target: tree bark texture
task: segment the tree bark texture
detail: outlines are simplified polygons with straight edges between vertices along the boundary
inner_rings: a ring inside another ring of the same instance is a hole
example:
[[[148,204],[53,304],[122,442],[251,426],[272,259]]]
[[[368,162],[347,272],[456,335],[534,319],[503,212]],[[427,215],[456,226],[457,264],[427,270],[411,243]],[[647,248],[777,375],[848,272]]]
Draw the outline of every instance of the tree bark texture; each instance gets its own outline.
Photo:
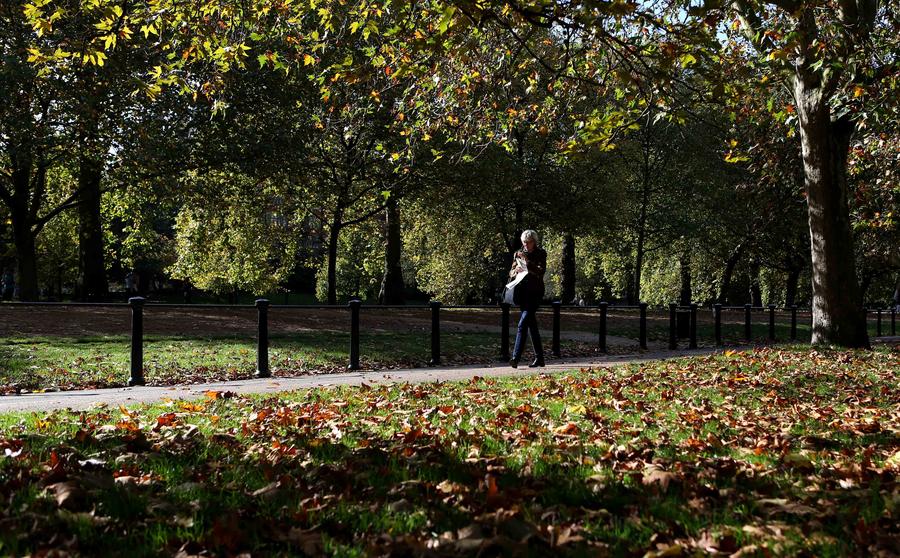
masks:
[[[18,301],[37,301],[39,296],[36,247],[36,214],[43,195],[44,170],[38,169],[35,177],[32,176],[33,166],[29,157],[13,158],[13,170],[11,174],[12,196],[8,205],[13,233],[13,242],[16,253],[16,283],[18,290]],[[33,186],[38,189],[32,197],[32,180],[36,181]]]
[[[853,123],[844,118],[832,122],[830,107],[820,88],[808,86],[801,75],[795,81],[795,98],[798,107],[811,245],[813,344],[836,344],[848,347],[867,347],[869,344],[864,311],[860,305],[848,201],[847,162]]]
[[[18,288],[18,301],[38,301],[38,283],[36,249],[36,239],[26,219],[13,213],[12,218],[13,224],[14,244],[16,252],[16,284]]]

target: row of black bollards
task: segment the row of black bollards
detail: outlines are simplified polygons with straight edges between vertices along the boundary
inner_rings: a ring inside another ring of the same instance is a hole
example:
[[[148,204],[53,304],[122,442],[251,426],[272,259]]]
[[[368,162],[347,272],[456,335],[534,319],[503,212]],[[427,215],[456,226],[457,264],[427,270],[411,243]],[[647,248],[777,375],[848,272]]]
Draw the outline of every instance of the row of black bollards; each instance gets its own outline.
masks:
[[[141,297],[133,297],[128,300],[132,311],[130,375],[128,385],[145,385],[143,370],[143,311],[145,304],[145,299]],[[263,378],[271,376],[268,353],[268,313],[270,302],[266,299],[255,300],[258,315],[256,368],[255,377]],[[355,299],[349,302],[350,318],[350,346],[348,370],[360,370],[360,316],[361,300]],[[431,316],[431,356],[428,365],[437,365],[441,364],[440,323],[441,302],[430,302]],[[504,302],[501,306],[501,331],[500,358],[505,361],[510,358],[510,340],[509,336],[510,316],[510,305]],[[557,301],[552,303],[553,315],[553,328],[551,352],[554,357],[561,356],[560,331],[561,327],[561,303]],[[599,303],[600,317],[598,346],[601,352],[607,352],[607,330],[608,302]],[[647,349],[647,303],[639,305],[640,315],[639,342],[642,349]]]
[[[132,330],[129,386],[144,385],[143,362],[143,311],[146,300],[140,296],[128,299],[132,314]],[[255,301],[258,314],[256,377],[265,378],[271,375],[268,354],[268,313],[270,302],[264,298]],[[689,313],[689,349],[697,349],[697,304],[682,306],[673,303],[669,305],[669,348],[675,350],[678,346],[678,312]],[[350,349],[348,370],[360,369],[360,316],[361,300],[356,299],[349,301],[350,318]],[[440,323],[441,302],[430,302],[431,318],[431,352],[430,365],[441,364]],[[510,357],[510,304],[502,303],[501,307],[501,321],[500,358],[507,361]],[[561,302],[556,301],[552,303],[553,316],[551,354],[556,357],[560,357]],[[606,301],[598,304],[599,312],[598,348],[602,353],[607,353],[607,324],[609,305]],[[639,308],[639,343],[641,349],[647,349],[647,303],[640,303]],[[722,305],[716,303],[713,307],[714,325],[714,336],[716,345],[723,345],[722,326]],[[752,306],[744,305],[744,339],[749,342],[753,340],[752,331]],[[768,305],[768,340],[776,341],[775,318],[776,305]],[[797,306],[791,306],[790,340],[794,342],[797,338]],[[875,309],[877,336],[882,336],[882,309]],[[896,335],[896,307],[890,310],[891,335]]]
[[[714,336],[716,345],[724,345],[722,334],[722,312],[723,308],[721,304],[715,304],[713,307],[714,323]],[[752,317],[753,307],[749,304],[744,306],[744,340],[748,342],[753,341],[752,324]],[[767,339],[770,341],[776,341],[776,322],[775,318],[776,310],[776,305],[768,305],[767,309],[768,321],[768,326]],[[797,338],[797,315],[798,307],[795,305],[789,308],[791,316],[790,333],[790,340],[794,342]]]
[[[883,309],[879,308],[875,310],[876,316],[876,336],[881,337],[883,334],[882,323],[882,319]],[[891,330],[891,336],[896,336],[896,316],[897,310],[896,306],[891,308],[890,312]]]
[[[131,297],[128,302],[132,312],[131,329],[130,375],[128,386],[145,385],[145,380],[143,370],[143,312],[145,301],[144,297]],[[255,377],[261,378],[270,377],[270,371],[268,353],[268,310],[270,303],[267,299],[259,299],[254,302],[258,312],[257,345],[257,353]],[[358,308],[355,316],[356,344],[355,357],[358,369]],[[351,364],[354,358],[354,352],[351,347]]]

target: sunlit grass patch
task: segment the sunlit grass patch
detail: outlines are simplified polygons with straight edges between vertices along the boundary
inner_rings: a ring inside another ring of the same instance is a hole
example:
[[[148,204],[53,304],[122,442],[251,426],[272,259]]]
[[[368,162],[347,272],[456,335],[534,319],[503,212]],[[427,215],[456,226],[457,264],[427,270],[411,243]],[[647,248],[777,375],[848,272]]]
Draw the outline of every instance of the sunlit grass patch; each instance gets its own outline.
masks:
[[[130,338],[126,336],[97,336],[78,338],[48,337],[6,339],[0,350],[0,391],[97,388],[125,386],[129,377]],[[193,338],[147,335],[144,344],[144,377],[150,385],[164,385],[250,378],[255,373],[256,339],[242,337],[197,337]],[[269,353],[270,367],[274,375],[314,374],[344,371],[349,363],[350,334],[322,331],[270,336]],[[430,358],[430,336],[418,333],[366,332],[360,339],[361,365],[364,369],[376,369],[425,366]],[[441,336],[442,360],[448,364],[497,362],[499,354],[499,335],[474,332],[449,332]],[[591,343],[564,341],[562,347],[564,355],[594,354],[597,348]]]

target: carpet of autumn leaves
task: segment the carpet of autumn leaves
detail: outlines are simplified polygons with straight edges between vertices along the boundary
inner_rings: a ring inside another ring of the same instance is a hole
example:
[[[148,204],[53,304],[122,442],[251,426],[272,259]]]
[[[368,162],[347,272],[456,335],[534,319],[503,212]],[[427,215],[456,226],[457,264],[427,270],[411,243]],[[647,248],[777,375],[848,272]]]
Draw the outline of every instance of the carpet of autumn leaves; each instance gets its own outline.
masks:
[[[211,391],[202,401],[171,401],[155,406],[0,417],[0,554],[67,555],[396,555],[423,556],[490,555],[659,556],[704,555],[892,556],[900,552],[900,390],[900,347],[861,352],[770,348],[615,368],[452,384],[396,384],[310,390],[263,398]]]

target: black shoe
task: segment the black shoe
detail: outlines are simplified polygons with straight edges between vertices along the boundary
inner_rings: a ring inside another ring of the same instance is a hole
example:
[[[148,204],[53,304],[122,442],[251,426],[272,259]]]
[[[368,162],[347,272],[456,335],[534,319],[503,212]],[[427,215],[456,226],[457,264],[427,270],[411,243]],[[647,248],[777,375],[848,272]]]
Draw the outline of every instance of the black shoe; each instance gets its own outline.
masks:
[[[510,359],[509,363],[512,368],[517,368],[519,360],[518,358],[513,358],[511,359]]]
[[[544,367],[545,365],[544,359],[539,357],[540,358],[535,358],[535,360],[528,366],[532,368],[537,367]]]

